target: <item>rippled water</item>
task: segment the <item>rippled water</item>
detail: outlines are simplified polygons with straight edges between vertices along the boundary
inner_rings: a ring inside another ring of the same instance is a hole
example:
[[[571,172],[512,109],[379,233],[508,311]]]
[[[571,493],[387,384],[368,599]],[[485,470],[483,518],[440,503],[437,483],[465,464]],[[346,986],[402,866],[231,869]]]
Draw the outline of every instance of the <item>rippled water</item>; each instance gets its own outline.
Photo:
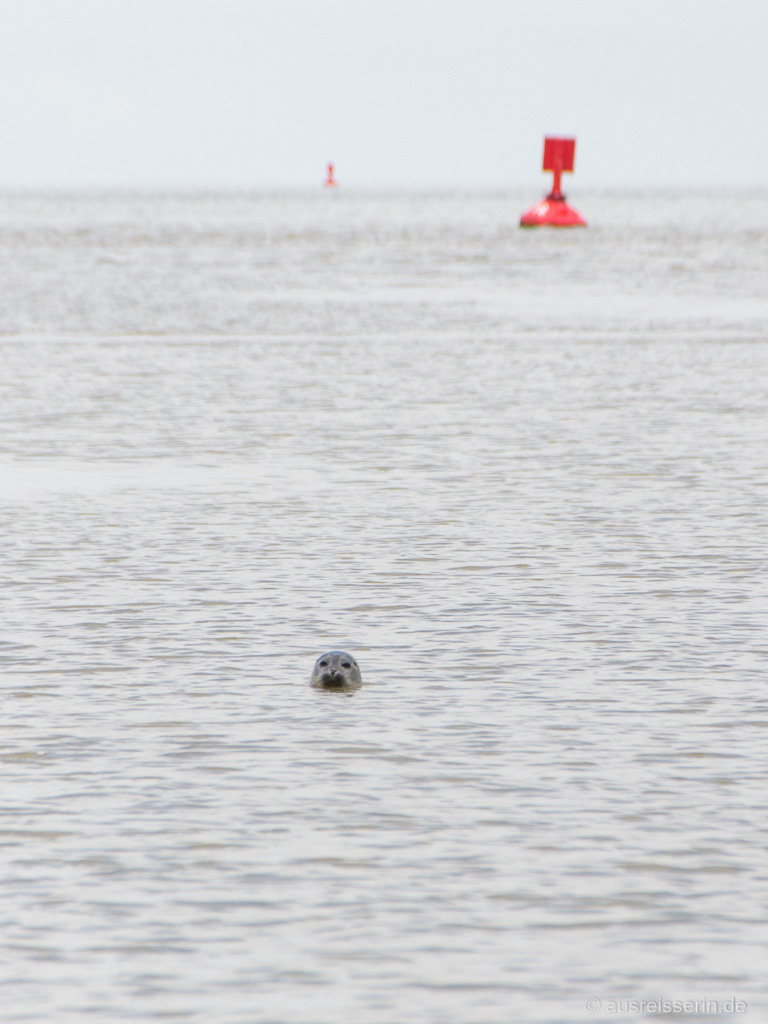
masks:
[[[183,1021],[205,1024],[556,1024],[657,1019],[758,1022],[768,1018],[766,895],[768,407],[768,194],[588,194],[572,198],[591,224],[586,231],[520,231],[516,219],[539,195],[354,196],[7,196],[0,198],[0,510],[3,544],[0,852],[5,1021]],[[353,651],[368,685],[351,696],[313,691],[306,685],[315,656],[331,646]],[[654,1000],[697,1001],[695,1010],[658,1007]]]

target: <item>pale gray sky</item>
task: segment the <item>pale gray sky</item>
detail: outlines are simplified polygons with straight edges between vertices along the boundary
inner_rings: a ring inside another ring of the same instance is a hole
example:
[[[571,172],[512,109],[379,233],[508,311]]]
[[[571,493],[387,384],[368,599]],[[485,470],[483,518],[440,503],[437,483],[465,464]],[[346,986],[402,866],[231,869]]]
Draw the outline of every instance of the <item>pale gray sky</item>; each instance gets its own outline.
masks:
[[[313,186],[322,182],[326,160],[335,160],[339,182],[357,187],[488,187],[547,183],[539,169],[543,134],[577,135],[576,178],[565,185],[761,184],[768,174],[768,2],[757,0],[411,0],[0,0],[0,186],[279,187]]]

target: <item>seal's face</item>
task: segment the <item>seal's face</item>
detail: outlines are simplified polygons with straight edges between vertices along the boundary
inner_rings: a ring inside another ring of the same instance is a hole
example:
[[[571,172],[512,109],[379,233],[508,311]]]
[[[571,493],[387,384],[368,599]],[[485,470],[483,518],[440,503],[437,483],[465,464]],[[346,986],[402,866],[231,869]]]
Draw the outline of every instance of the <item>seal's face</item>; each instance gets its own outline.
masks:
[[[331,651],[320,656],[316,662],[310,680],[310,686],[318,688],[340,690],[356,689],[362,685],[361,674],[356,660],[345,651]]]

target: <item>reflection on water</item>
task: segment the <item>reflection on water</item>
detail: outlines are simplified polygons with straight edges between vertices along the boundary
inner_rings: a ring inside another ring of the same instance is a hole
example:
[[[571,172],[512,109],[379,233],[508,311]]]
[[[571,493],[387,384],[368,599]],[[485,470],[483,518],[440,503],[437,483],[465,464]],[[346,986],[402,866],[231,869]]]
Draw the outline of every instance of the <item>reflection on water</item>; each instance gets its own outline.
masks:
[[[368,1024],[641,1021],[657,1011],[630,1008],[628,1000],[717,1000],[696,1019],[759,1022],[766,1018],[765,945],[766,622],[768,233],[753,226],[768,198],[655,195],[572,196],[591,224],[586,233],[520,232],[515,224],[529,196],[334,196],[6,197],[0,205],[3,587],[0,839],[4,874],[4,997],[6,1021],[176,1019],[209,1024]],[[307,685],[317,654],[341,647],[357,656],[367,685],[346,701]],[[748,1003],[745,1011],[720,1010],[730,998]]]

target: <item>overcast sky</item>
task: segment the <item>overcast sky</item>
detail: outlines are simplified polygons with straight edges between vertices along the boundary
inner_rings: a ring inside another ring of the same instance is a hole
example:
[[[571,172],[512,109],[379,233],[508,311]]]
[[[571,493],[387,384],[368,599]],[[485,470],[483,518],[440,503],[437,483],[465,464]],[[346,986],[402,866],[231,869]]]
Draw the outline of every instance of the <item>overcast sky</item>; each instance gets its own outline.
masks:
[[[768,174],[768,0],[378,0],[0,0],[0,186],[312,187],[323,181],[325,162],[334,159],[340,183],[356,187],[487,187],[547,184],[539,168],[544,134],[576,135],[576,174],[566,185],[761,184]]]

